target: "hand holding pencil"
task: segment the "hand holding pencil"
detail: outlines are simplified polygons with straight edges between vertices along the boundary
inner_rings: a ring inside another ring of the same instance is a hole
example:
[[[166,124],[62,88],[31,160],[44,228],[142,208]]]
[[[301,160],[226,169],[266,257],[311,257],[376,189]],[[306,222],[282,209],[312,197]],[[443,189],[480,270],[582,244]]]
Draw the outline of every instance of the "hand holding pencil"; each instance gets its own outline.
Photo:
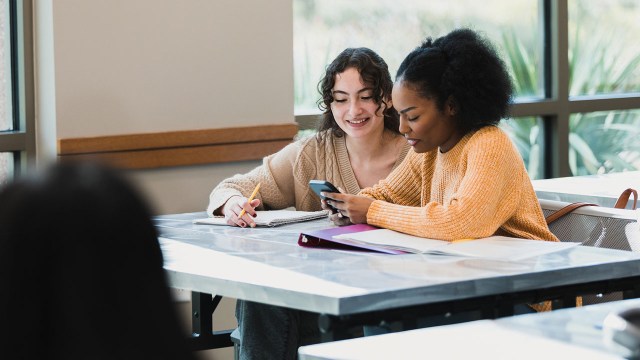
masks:
[[[254,199],[256,195],[259,190],[261,183],[258,183],[251,195],[247,202],[248,203],[250,204],[253,199]],[[246,212],[246,208],[243,208],[241,212],[238,217],[241,218]]]
[[[255,208],[260,204],[260,200],[255,198],[259,190],[261,184],[259,182],[248,199],[240,196],[234,196],[228,200],[223,209],[223,213],[225,216],[227,224],[234,226],[247,227],[245,226],[255,227],[255,223],[253,220],[253,216],[255,216]]]

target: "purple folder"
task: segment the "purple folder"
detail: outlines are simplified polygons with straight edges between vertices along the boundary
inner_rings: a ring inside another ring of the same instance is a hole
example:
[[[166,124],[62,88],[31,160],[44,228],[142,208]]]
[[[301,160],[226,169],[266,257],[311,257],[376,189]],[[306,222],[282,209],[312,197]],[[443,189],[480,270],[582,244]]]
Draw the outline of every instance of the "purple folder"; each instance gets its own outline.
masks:
[[[390,254],[407,254],[407,252],[382,247],[371,244],[367,244],[347,239],[336,239],[332,237],[336,235],[352,233],[379,229],[378,228],[367,224],[355,224],[346,226],[303,232],[299,235],[298,245],[305,247],[324,248],[364,251],[372,251]]]

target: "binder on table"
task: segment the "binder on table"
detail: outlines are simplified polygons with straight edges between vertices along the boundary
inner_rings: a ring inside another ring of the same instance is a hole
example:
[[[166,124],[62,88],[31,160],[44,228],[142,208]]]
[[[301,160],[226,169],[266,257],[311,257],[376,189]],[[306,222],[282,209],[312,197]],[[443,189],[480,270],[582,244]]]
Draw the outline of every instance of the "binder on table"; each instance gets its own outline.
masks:
[[[298,244],[302,246],[376,251],[389,254],[427,254],[457,256],[516,261],[535,256],[564,250],[579,245],[575,243],[524,239],[501,236],[493,236],[485,238],[448,241],[424,238],[406,234],[387,229],[381,229],[365,224],[347,226],[306,232],[302,232],[299,237]]]
[[[379,229],[378,228],[367,224],[355,224],[346,226],[302,232],[299,237],[298,241],[298,245],[305,247],[325,248],[366,251],[373,251],[391,254],[403,254],[407,252],[393,249],[388,249],[374,245],[369,245],[365,243],[358,242],[347,239],[341,239],[336,237],[339,235],[345,235]]]

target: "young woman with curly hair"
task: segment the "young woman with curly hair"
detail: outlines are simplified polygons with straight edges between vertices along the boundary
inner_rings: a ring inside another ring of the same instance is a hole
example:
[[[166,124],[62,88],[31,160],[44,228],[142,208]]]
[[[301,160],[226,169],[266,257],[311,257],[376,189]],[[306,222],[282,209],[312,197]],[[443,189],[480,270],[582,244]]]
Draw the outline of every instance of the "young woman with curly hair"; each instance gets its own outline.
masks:
[[[393,84],[387,65],[378,54],[367,48],[348,48],[341,52],[327,67],[324,76],[318,85],[322,98],[318,102],[323,113],[316,136],[307,137],[294,142],[275,154],[265,157],[262,165],[247,173],[234,176],[219,183],[211,193],[207,214],[212,215],[224,215],[229,225],[245,227],[254,225],[253,216],[256,209],[281,209],[293,206],[298,210],[307,211],[321,210],[319,198],[309,187],[309,180],[314,179],[326,180],[341,188],[347,193],[354,194],[384,178],[403,160],[409,149],[398,129],[399,120],[398,114],[392,106],[391,95]],[[259,182],[261,186],[255,199],[250,204],[247,198]],[[245,215],[238,217],[244,208]]]
[[[384,178],[401,162],[410,149],[398,130],[398,113],[392,108],[391,95],[393,84],[387,65],[379,55],[367,48],[348,48],[339,54],[328,67],[318,86],[322,97],[318,104],[323,113],[317,135],[295,141],[277,153],[264,158],[262,165],[246,174],[237,175],[223,181],[212,191],[207,211],[209,215],[224,215],[229,225],[245,227],[254,225],[253,216],[256,209],[282,209],[292,206],[301,211],[321,210],[320,199],[309,187],[309,179],[328,180],[346,193],[354,194]],[[296,359],[299,346],[319,341],[320,334],[317,325],[317,315],[301,311],[247,301],[239,300],[236,305],[238,328],[234,333],[240,340],[240,359]],[[261,186],[255,199],[249,202],[247,198],[259,182]],[[246,214],[238,217],[244,208]]]

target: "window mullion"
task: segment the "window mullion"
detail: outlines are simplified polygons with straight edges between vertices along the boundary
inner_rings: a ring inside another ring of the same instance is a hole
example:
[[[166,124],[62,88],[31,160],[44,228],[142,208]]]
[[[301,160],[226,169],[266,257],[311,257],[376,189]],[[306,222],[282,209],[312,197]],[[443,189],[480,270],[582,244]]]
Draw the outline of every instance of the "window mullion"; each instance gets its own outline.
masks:
[[[555,101],[555,114],[550,114],[545,118],[545,161],[546,165],[545,177],[561,177],[570,175],[568,155],[569,147],[569,119],[570,115],[569,102],[568,17],[568,0],[543,0],[545,35],[545,56],[548,65],[544,67],[546,72],[551,72],[544,77],[549,83],[545,85],[545,89],[551,92],[545,95]]]

